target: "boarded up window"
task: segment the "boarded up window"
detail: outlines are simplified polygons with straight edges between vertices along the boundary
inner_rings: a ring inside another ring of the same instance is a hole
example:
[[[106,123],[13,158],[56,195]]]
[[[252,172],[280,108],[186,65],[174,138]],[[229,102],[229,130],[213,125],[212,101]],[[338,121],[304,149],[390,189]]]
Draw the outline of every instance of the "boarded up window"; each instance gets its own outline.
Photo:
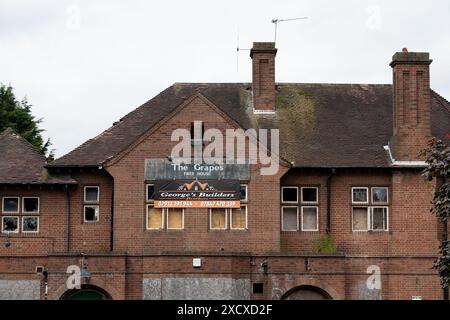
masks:
[[[147,211],[147,228],[150,229],[162,229],[163,225],[163,220],[162,209],[155,208],[152,206],[148,206]]]
[[[316,207],[302,207],[302,230],[305,231],[317,231],[318,229],[318,208]]]
[[[211,225],[211,229],[225,229],[226,227],[226,218],[227,210],[222,208],[212,208],[210,213]]]
[[[283,207],[282,210],[282,230],[285,231],[297,231],[298,229],[298,208],[296,207]]]
[[[241,208],[232,209],[231,226],[232,229],[245,229],[246,227],[246,206],[242,206]]]
[[[170,229],[183,229],[183,209],[179,208],[168,208],[167,211],[167,228]]]
[[[368,230],[367,213],[367,208],[353,208],[353,230],[356,231],[366,231]]]

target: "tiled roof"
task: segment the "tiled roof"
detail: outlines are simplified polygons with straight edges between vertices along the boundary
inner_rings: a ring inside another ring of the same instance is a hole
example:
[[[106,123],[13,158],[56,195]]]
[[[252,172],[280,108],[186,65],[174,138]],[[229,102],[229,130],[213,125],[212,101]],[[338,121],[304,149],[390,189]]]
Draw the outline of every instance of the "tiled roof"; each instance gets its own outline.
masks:
[[[191,83],[181,84],[177,83],[171,86],[124,117],[118,122],[98,136],[89,140],[71,152],[53,162],[48,166],[97,166],[114,157],[175,109],[186,99],[198,91],[232,118],[245,129],[252,128],[280,128],[280,156],[293,163],[295,167],[389,167],[389,162],[383,146],[387,144],[392,134],[392,85],[328,84],[277,84],[276,107],[276,115],[256,115],[252,113],[251,98],[251,85],[246,83]],[[450,104],[436,93],[432,91],[432,135],[450,142]]]
[[[73,184],[77,181],[65,176],[61,176],[55,177],[49,174],[45,167],[46,161],[45,156],[41,154],[27,141],[15,133],[9,128],[0,133],[0,184]]]

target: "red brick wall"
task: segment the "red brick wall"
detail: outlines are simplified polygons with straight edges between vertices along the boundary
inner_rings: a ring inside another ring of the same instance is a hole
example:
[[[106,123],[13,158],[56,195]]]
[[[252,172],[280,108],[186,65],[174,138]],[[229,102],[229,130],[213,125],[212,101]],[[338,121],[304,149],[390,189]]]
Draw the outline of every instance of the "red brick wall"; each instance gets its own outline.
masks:
[[[128,251],[133,254],[163,252],[187,252],[203,251],[218,252],[222,250],[229,252],[275,252],[279,250],[279,185],[280,177],[286,169],[282,167],[278,175],[270,176],[260,176],[258,165],[251,165],[251,180],[248,185],[248,230],[209,231],[209,211],[205,209],[185,209],[185,230],[160,231],[146,230],[146,216],[144,170],[145,159],[152,158],[164,158],[171,153],[171,149],[176,143],[169,141],[173,130],[179,128],[190,129],[190,123],[196,120],[204,121],[205,131],[209,128],[217,128],[225,134],[225,128],[236,128],[233,123],[227,122],[222,115],[218,113],[201,99],[197,97],[189,104],[131,150],[118,162],[107,168],[115,180],[115,249]]]

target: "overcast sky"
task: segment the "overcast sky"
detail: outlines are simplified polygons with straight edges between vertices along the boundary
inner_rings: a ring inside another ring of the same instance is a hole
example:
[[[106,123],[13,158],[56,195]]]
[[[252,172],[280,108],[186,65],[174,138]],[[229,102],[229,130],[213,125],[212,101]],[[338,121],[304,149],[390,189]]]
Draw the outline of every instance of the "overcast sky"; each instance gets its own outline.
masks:
[[[250,48],[253,41],[274,41],[274,27],[270,19],[309,16],[306,20],[279,23],[277,38],[276,80],[280,82],[359,83],[391,83],[391,70],[388,65],[394,52],[406,47],[411,51],[429,51],[434,62],[431,66],[431,87],[450,100],[450,1],[397,0],[393,1],[332,0],[256,1],[186,1],[122,1],[100,0],[46,1],[0,0],[0,82],[12,85],[19,98],[27,96],[36,117],[44,119],[45,137],[50,137],[58,157],[66,153],[106,129],[115,121],[175,82],[251,82],[251,62],[248,51],[240,51],[238,70],[236,49],[238,29],[241,49]]]

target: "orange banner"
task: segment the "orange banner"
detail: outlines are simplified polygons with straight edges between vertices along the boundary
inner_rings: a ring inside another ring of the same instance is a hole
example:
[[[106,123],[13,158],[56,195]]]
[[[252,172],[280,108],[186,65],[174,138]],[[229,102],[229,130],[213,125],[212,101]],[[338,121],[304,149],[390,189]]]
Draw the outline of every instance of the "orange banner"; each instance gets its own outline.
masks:
[[[154,200],[154,208],[240,208],[240,200],[233,200],[229,201],[225,200],[209,200],[211,201],[206,200],[202,201],[180,200]]]

